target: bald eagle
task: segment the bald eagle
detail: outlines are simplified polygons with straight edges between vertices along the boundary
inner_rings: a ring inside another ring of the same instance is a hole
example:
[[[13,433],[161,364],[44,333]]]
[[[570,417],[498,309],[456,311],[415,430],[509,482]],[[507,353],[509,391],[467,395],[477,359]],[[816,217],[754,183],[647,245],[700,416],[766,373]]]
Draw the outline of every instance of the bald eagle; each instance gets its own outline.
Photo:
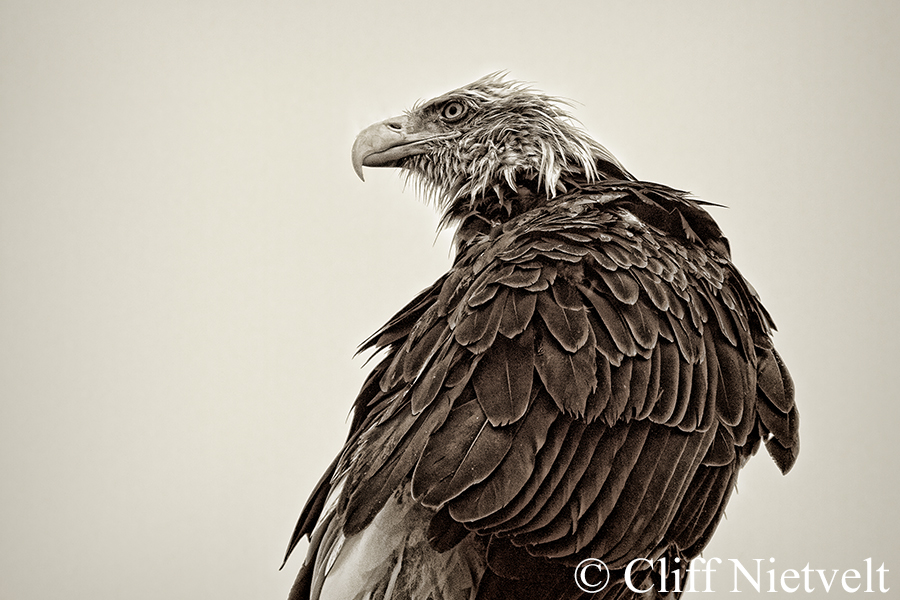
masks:
[[[792,379],[772,343],[773,322],[750,285],[732,264],[728,242],[700,200],[666,186],[637,180],[567,114],[564,102],[495,73],[363,130],[352,147],[353,166],[361,179],[363,167],[397,167],[410,175],[441,210],[444,224],[456,227],[453,268],[405,306],[361,348],[383,353],[355,400],[351,429],[344,447],[315,488],[290,539],[285,561],[302,536],[309,536],[309,553],[290,593],[291,600],[432,599],[675,598],[685,586],[685,569],[711,540],[742,467],[762,443],[784,474],[793,466],[800,448]]]

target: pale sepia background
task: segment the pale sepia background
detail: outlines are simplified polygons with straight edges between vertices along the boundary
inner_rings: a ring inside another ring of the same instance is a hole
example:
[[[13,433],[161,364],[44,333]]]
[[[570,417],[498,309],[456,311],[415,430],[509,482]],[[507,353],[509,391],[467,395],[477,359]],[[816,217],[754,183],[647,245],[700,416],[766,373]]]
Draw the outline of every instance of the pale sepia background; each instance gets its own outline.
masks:
[[[449,265],[448,236],[436,236],[436,217],[392,171],[368,171],[365,185],[352,172],[348,153],[357,130],[499,68],[576,102],[575,115],[638,176],[679,187],[730,208],[711,210],[732,242],[735,261],[758,290],[781,328],[775,340],[795,377],[802,418],[802,452],[795,470],[783,479],[764,452],[751,462],[706,557],[775,559],[775,569],[864,569],[864,558],[886,566],[894,594],[900,592],[897,429],[900,422],[898,287],[900,131],[900,2],[601,2],[385,1],[316,3],[301,1],[12,2],[0,0],[0,599],[122,599],[283,598],[302,559],[303,550],[278,572],[283,549],[305,497],[344,440],[349,407],[366,371],[354,347]]]

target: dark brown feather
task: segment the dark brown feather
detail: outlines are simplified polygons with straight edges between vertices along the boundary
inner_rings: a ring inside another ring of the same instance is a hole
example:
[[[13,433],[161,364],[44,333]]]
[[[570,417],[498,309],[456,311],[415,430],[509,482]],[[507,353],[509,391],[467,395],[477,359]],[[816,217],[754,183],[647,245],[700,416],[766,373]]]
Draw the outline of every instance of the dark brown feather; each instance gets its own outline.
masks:
[[[631,274],[627,270],[619,269],[615,271],[610,271],[606,269],[597,269],[598,273],[617,300],[625,304],[630,305],[635,303],[639,296],[640,286]]]
[[[520,268],[515,265],[510,265],[507,269],[496,277],[495,282],[511,288],[521,288],[530,286],[536,283],[540,277],[541,270],[538,268]]]
[[[479,526],[487,519],[499,511],[505,510],[510,504],[523,490],[535,472],[542,470],[537,468],[537,461],[547,442],[551,427],[558,419],[559,413],[546,393],[539,393],[531,404],[531,408],[514,433],[513,439],[507,452],[491,477],[472,485],[449,504],[450,514],[459,522],[479,521]]]
[[[709,362],[706,357],[706,348],[701,339],[698,360],[692,366],[691,372],[692,376],[690,388],[690,397],[687,403],[687,410],[684,416],[678,422],[679,429],[688,432],[699,429],[704,431],[709,428],[714,418],[714,396],[710,395],[708,384],[708,372]]]
[[[767,399],[783,413],[789,412],[793,407],[793,388],[788,376],[787,381],[784,376],[785,371],[781,367],[777,354],[774,350],[760,348],[756,351],[759,359],[757,371],[757,384]]]
[[[438,351],[439,347],[445,343],[451,335],[444,320],[438,322],[405,351],[402,358],[402,377],[405,382],[413,381],[425,368],[428,363]]]
[[[632,364],[628,403],[623,417],[628,420],[637,418],[642,412],[643,408],[647,402],[652,373],[652,359],[636,358],[631,360]]]
[[[735,459],[736,454],[734,438],[729,428],[725,425],[721,425],[717,428],[714,440],[707,453],[703,458],[702,464],[706,466],[717,467],[725,466],[732,463]]]
[[[597,382],[595,390],[588,397],[584,417],[587,422],[592,422],[604,412],[611,397],[612,391],[612,371],[608,360],[603,355],[597,355],[597,368],[596,372]]]
[[[528,330],[512,341],[501,335],[485,354],[472,376],[472,382],[479,402],[491,424],[496,427],[518,421],[527,410],[531,394],[535,362],[534,334],[532,330]]]
[[[559,414],[549,397],[545,400],[545,405],[555,413],[555,419],[547,432],[546,439],[537,454],[534,461],[534,467],[528,474],[526,483],[516,496],[499,510],[489,515],[480,518],[472,527],[481,533],[492,533],[504,530],[503,525],[516,526],[512,519],[534,500],[537,493],[553,467],[561,462],[560,453],[564,443],[574,438],[567,438],[569,430],[573,423],[572,419]],[[462,496],[458,501],[461,505],[468,500]],[[575,428],[580,436],[583,425]],[[471,492],[476,493],[473,487]],[[459,519],[464,520],[463,515]]]
[[[571,460],[560,474],[558,482],[540,509],[529,521],[510,533],[518,545],[531,544],[540,544],[548,539],[554,539],[572,530],[575,524],[570,520],[565,520],[566,514],[562,514],[563,520],[556,519],[569,503],[573,493],[588,467],[602,438],[605,448],[621,445],[628,430],[624,428],[612,432],[600,422],[596,422],[586,428],[580,438]],[[535,548],[534,553],[539,554]]]
[[[464,525],[450,516],[449,507],[445,506],[434,514],[429,523],[427,534],[428,541],[435,550],[441,553],[449,551],[456,546],[470,533]]]
[[[643,348],[652,349],[656,342],[659,331],[659,321],[654,310],[651,309],[642,302],[630,306],[622,307],[621,312],[634,338]]]
[[[767,450],[783,474],[787,474],[791,469],[796,461],[799,453],[799,413],[795,407],[789,412],[787,417],[789,437],[785,438],[772,437],[765,442]]]
[[[656,423],[665,423],[671,419],[677,404],[679,392],[679,376],[681,360],[677,345],[669,343],[660,343],[658,347],[660,351],[660,362],[659,371],[660,375],[658,396],[653,410],[647,418]]]
[[[619,312],[608,299],[585,286],[579,285],[579,289],[593,307],[605,330],[613,341],[620,352],[627,356],[635,356],[638,352],[635,342],[627,325],[622,318]]]
[[[570,353],[574,353],[584,346],[587,340],[590,327],[584,307],[570,308],[563,306],[557,301],[556,294],[545,291],[537,295],[537,310],[548,329],[559,343],[563,349]],[[561,286],[561,279],[554,287]]]
[[[588,320],[594,333],[596,348],[600,353],[607,363],[613,366],[620,366],[625,354],[619,350],[618,346],[612,338],[607,328],[599,318],[592,312],[588,314]],[[598,360],[598,364],[604,361]]]
[[[506,301],[499,325],[498,330],[504,336],[511,338],[522,333],[529,324],[536,308],[537,295],[532,293],[513,290],[506,297]]]
[[[430,410],[423,413],[424,417],[416,419],[406,435],[386,463],[377,470],[373,476],[363,478],[355,482],[357,487],[350,490],[343,529],[345,535],[349,536],[358,533],[371,521],[387,500],[409,476],[432,433],[443,424],[448,415],[450,408],[448,402],[438,402],[433,404]]]
[[[743,418],[747,395],[754,391],[749,384],[746,363],[738,353],[737,349],[724,340],[715,344],[716,358],[718,365],[717,409],[722,420],[726,425],[737,426]]]
[[[549,465],[549,470],[541,479],[540,483],[522,510],[507,519],[502,523],[485,528],[484,531],[490,533],[501,533],[505,535],[512,533],[530,530],[536,523],[536,515],[540,514],[556,492],[561,480],[569,472],[576,453],[587,431],[589,440],[597,434],[596,423],[589,427],[580,419],[572,422],[561,433],[563,437],[554,462]],[[557,513],[554,512],[544,521],[548,522]],[[597,439],[594,437],[594,447]]]
[[[649,272],[639,270],[635,270],[635,275],[638,281],[653,303],[660,311],[669,311],[669,306],[668,294],[666,291],[666,286],[659,277]]]
[[[626,358],[619,367],[611,371],[611,393],[609,401],[603,415],[603,420],[611,427],[620,420],[623,415],[630,396],[630,389],[632,374],[632,366],[635,359]]]
[[[679,366],[678,387],[678,396],[676,406],[671,418],[665,423],[670,426],[680,427],[689,408],[689,402],[691,397],[691,393],[693,374],[693,363],[682,360]]]
[[[413,387],[410,401],[413,414],[417,415],[431,404],[441,390],[457,355],[458,345],[448,341],[432,366]]]
[[[480,354],[490,347],[496,337],[501,319],[504,313],[505,300],[509,290],[505,288],[497,294],[496,301],[479,309],[464,317],[454,332],[457,342],[466,347],[475,354]]]
[[[585,416],[587,398],[596,385],[596,354],[593,341],[593,332],[588,328],[589,342],[574,353],[567,352],[545,328],[541,327],[539,331],[537,354],[535,358],[535,368],[549,394],[562,412],[572,415]]]

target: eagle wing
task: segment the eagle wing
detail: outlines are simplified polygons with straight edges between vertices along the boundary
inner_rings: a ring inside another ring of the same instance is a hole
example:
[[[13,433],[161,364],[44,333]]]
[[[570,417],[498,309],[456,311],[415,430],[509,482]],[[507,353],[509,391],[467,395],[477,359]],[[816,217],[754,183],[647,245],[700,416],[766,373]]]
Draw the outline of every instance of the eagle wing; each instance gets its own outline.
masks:
[[[346,537],[363,531],[394,493],[408,485],[416,502],[435,511],[427,535],[437,550],[449,549],[471,533],[486,541],[491,576],[517,581],[546,558],[572,567],[585,557],[599,558],[615,571],[635,557],[696,556],[708,541],[721,516],[740,466],[763,442],[782,471],[790,469],[799,450],[798,419],[790,376],[770,342],[771,320],[747,282],[731,264],[727,243],[707,212],[684,194],[658,185],[623,181],[596,185],[473,235],[449,273],[413,300],[364,346],[388,350],[359,393],[347,446],[307,504],[289,548],[313,529],[335,476],[345,480],[339,505]]]

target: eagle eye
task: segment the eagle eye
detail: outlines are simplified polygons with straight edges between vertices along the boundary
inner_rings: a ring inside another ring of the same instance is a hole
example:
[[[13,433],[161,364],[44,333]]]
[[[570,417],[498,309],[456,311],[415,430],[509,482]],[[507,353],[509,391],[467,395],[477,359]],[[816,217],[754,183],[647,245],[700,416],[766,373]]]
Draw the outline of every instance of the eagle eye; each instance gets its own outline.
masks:
[[[462,118],[467,112],[464,104],[458,101],[451,101],[444,105],[441,110],[441,115],[442,119],[448,122],[455,122]]]

